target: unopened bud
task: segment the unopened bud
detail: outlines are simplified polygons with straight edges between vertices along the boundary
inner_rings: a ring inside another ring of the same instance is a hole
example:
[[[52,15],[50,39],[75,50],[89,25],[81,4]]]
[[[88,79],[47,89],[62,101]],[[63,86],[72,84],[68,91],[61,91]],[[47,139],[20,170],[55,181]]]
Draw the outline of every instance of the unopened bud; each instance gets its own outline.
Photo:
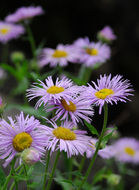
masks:
[[[121,176],[116,174],[110,174],[107,179],[108,184],[112,186],[115,186],[119,184],[121,179]]]
[[[24,163],[25,162],[27,164],[33,164],[39,161],[40,160],[40,156],[38,151],[36,149],[32,148],[27,148],[29,149],[25,149],[21,154],[21,157]]]
[[[11,58],[12,62],[17,63],[18,62],[22,62],[25,58],[24,54],[22,52],[16,51],[17,52],[13,52],[11,55]]]

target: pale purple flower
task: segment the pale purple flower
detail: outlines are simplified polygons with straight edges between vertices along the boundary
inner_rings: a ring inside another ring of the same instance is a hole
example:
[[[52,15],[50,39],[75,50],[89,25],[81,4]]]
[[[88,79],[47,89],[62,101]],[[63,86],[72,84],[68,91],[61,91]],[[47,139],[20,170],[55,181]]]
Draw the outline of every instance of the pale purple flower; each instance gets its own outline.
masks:
[[[88,38],[87,37],[85,38],[80,38],[75,41],[73,45],[75,49],[80,50],[80,56],[78,53],[78,58],[81,63],[88,67],[92,67],[93,66],[97,63],[103,63],[107,61],[110,57],[111,51],[109,46],[105,44],[103,44],[100,42],[94,43],[96,42],[90,42]]]
[[[43,49],[39,56],[39,61],[38,65],[41,67],[45,66],[46,65],[50,64],[50,67],[57,67],[55,66],[59,65],[63,67],[68,65],[68,62],[76,62],[78,57],[77,58],[78,54],[76,51],[77,50],[72,47],[73,46],[60,44],[55,48],[57,49],[45,48]]]
[[[71,99],[72,95],[76,92],[76,86],[74,86],[72,81],[69,79],[65,77],[60,80],[57,77],[55,84],[53,81],[51,76],[49,76],[46,80],[45,78],[45,83],[41,82],[43,81],[37,80],[40,82],[36,83],[35,82],[36,86],[34,84],[33,87],[27,90],[27,97],[29,97],[29,101],[37,97],[41,97],[40,98],[36,104],[36,108],[40,107],[43,103],[45,105],[51,100],[55,101],[53,102],[60,101],[62,99],[68,100]]]
[[[0,42],[2,43],[6,43],[10,40],[15,39],[19,37],[24,33],[24,27],[16,24],[12,24],[0,21]]]
[[[54,109],[56,110],[54,120],[59,120],[57,119],[63,120],[68,119],[72,121],[75,125],[79,122],[82,122],[82,119],[88,121],[86,122],[90,123],[94,114],[93,108],[90,102],[90,101],[87,100],[80,96],[79,96],[75,98],[71,98],[71,99],[69,102],[67,99],[67,101],[63,99],[59,102],[58,101],[54,103],[52,100],[48,105],[49,106],[55,106],[47,110],[47,108],[46,107],[46,111],[54,110]]]
[[[39,151],[40,157],[44,155],[45,153],[45,149],[47,137],[46,136],[44,133],[43,127],[38,120],[33,117],[32,115],[30,118],[28,114],[25,118],[22,111],[19,116],[16,116],[16,120],[14,120],[10,117],[8,117],[9,121],[10,122],[8,122],[3,119],[0,122],[0,159],[5,159],[4,167],[5,166],[7,166],[11,161],[14,157],[14,156],[23,151],[27,148],[34,148]]]
[[[46,134],[48,139],[46,149],[50,150],[51,152],[51,153],[58,150],[66,152],[68,157],[70,157],[74,155],[78,155],[79,154],[84,155],[85,151],[90,147],[90,139],[92,138],[86,135],[86,131],[77,130],[73,130],[73,123],[66,121],[59,126],[58,127],[55,122],[51,121],[46,120],[51,124],[53,128],[47,127],[43,128],[46,130]]]
[[[126,138],[122,138],[118,140],[112,145],[114,153],[114,157],[118,160],[122,162],[126,162],[139,163],[139,141],[133,138],[128,138],[124,137]]]
[[[32,17],[37,16],[43,14],[44,12],[40,6],[34,7],[35,6],[31,6],[29,7],[22,7],[16,10],[16,12],[7,16],[5,19],[7,22],[11,22],[14,23],[22,21],[27,19],[34,18]]]
[[[86,92],[85,90],[84,95],[93,102],[92,103],[99,107],[99,112],[101,115],[102,107],[103,107],[105,103],[109,103],[113,105],[113,102],[117,104],[118,101],[125,102],[128,100],[127,96],[132,95],[133,89],[130,87],[132,87],[128,80],[124,80],[121,75],[117,75],[112,78],[110,73],[110,75],[106,76],[105,74],[104,76],[100,75],[100,79],[97,80],[97,85],[96,83],[92,81],[93,86],[89,85],[90,86],[86,87]]]
[[[111,27],[107,26],[105,26],[102,30],[98,32],[98,37],[99,37],[105,40],[111,41],[116,39],[116,36],[113,31]]]
[[[102,149],[99,149],[98,154],[98,155],[104,159],[109,159],[113,157],[114,156],[113,147],[109,145],[106,145],[106,147]],[[86,152],[87,159],[88,158],[92,158],[95,152],[96,148],[96,144],[98,140],[94,138],[92,138],[90,142],[91,142],[91,149],[87,149]]]

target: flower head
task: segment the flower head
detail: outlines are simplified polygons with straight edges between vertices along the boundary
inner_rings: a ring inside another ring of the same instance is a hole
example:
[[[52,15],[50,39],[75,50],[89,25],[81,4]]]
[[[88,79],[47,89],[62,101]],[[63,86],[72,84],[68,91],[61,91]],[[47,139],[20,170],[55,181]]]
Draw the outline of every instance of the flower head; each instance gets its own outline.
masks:
[[[29,19],[35,16],[37,16],[43,14],[43,11],[41,7],[40,6],[34,7],[35,6],[31,6],[29,7],[22,7],[16,10],[16,12],[12,14],[7,16],[5,19],[7,22],[12,22],[14,23],[19,22],[23,20]]]
[[[46,65],[50,64],[50,67],[57,67],[55,66],[59,65],[63,67],[68,65],[68,62],[76,62],[77,58],[77,54],[74,48],[73,49],[70,45],[66,45],[60,44],[56,47],[56,49],[47,48],[43,49],[41,53],[40,54],[39,59],[40,59],[38,64],[39,64],[40,67],[42,67]]]
[[[24,33],[24,28],[22,26],[14,24],[12,24],[4,22],[0,22],[0,42],[5,43],[6,43],[10,40],[17,38]]]
[[[109,46],[105,45],[107,44],[103,44],[100,42],[94,43],[96,42],[89,42],[89,39],[87,38],[79,38],[81,39],[77,39],[74,43],[74,48],[79,50],[80,48],[80,54],[79,58],[80,62],[85,64],[88,67],[92,67],[94,64],[99,63],[104,63],[108,58],[109,60],[111,52]]]
[[[29,115],[28,114],[25,118],[22,111],[19,116],[16,116],[16,120],[14,121],[11,117],[7,118],[9,119],[9,123],[7,122],[3,119],[0,121],[0,159],[5,159],[4,167],[5,166],[7,166],[11,161],[17,153],[21,153],[23,151],[28,148],[33,148],[37,150],[39,152],[40,156],[43,156],[45,152],[46,141],[47,139],[46,135],[44,133],[43,127],[38,120],[36,120],[32,115],[29,119]]]
[[[108,42],[116,39],[116,36],[113,32],[112,28],[108,26],[105,26],[102,30],[98,32],[98,38],[102,40],[103,41],[107,41],[105,42],[109,41]]]
[[[46,80],[45,78],[45,83],[39,80],[39,83],[34,83],[36,84],[40,86],[40,87],[33,85],[33,88],[27,90],[27,97],[29,97],[29,100],[33,100],[32,99],[37,97],[41,97],[36,104],[36,108],[41,106],[43,103],[44,105],[46,104],[51,100],[55,101],[53,102],[60,101],[62,99],[70,99],[76,90],[76,86],[73,86],[73,85],[72,81],[66,78],[65,77],[60,80],[57,77],[55,84],[53,81],[51,76],[49,76]]]
[[[54,120],[57,120],[61,118],[61,120],[69,119],[70,120],[76,125],[77,123],[81,121],[82,123],[82,119],[87,121],[89,124],[91,121],[91,117],[94,115],[93,108],[91,105],[90,101],[87,100],[82,97],[79,96],[75,98],[72,97],[70,101],[66,101],[65,99],[61,99],[61,100],[59,103],[58,100],[55,104],[52,100],[49,104],[51,106],[55,106],[50,110],[55,109],[56,109]],[[46,109],[48,112],[49,110],[48,108],[48,110]]]
[[[131,138],[122,138],[118,140],[112,145],[114,152],[114,157],[118,160],[122,162],[126,162],[139,163],[139,141],[135,140],[137,139]]]
[[[134,94],[130,93],[133,91],[129,82],[129,80],[125,80],[121,78],[123,77],[119,75],[117,75],[112,78],[110,73],[110,75],[109,76],[103,75],[105,76],[100,75],[100,79],[97,80],[97,85],[96,83],[92,81],[94,87],[89,84],[89,85],[86,89],[85,93],[88,98],[89,99],[97,106],[99,106],[99,113],[101,114],[102,107],[104,106],[104,103],[108,103],[113,104],[113,102],[117,104],[118,101],[125,102],[127,101],[125,100],[130,100],[126,97]]]
[[[73,124],[73,123],[66,121],[61,124],[61,126],[56,126],[58,125],[54,122],[49,121],[51,124],[53,128],[47,127],[45,128],[48,139],[48,144],[46,148],[46,149],[51,150],[51,153],[58,150],[66,152],[68,157],[72,157],[70,156],[75,155],[81,154],[82,156],[88,147],[89,149],[90,144],[89,139],[90,141],[90,137],[86,135],[85,136],[86,132],[85,131],[77,130],[73,130],[74,125]]]

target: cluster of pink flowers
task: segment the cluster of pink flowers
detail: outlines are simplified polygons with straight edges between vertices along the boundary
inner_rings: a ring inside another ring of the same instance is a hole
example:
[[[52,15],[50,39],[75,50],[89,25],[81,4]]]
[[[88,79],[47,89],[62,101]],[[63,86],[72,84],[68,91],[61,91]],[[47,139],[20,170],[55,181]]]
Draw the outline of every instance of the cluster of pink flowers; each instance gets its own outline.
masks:
[[[39,56],[39,66],[42,67],[46,65],[50,64],[50,67],[56,67],[58,64],[63,67],[68,65],[68,62],[76,63],[80,63],[85,65],[87,67],[92,67],[96,64],[98,63],[101,64],[105,62],[110,58],[111,52],[110,48],[108,45],[104,44],[103,45],[100,41],[96,43],[94,42],[90,42],[88,38],[87,37],[85,38],[80,38],[75,41],[72,45],[65,45],[61,44],[56,47],[56,49],[46,48],[43,49]]]
[[[57,78],[55,83],[50,75],[45,81],[45,83],[39,81],[33,85],[33,87],[27,90],[27,97],[31,100],[40,97],[35,106],[37,110],[40,106],[44,106],[46,111],[54,111],[55,115],[51,121],[45,118],[47,125],[41,125],[39,121],[33,117],[25,116],[21,113],[14,121],[10,116],[9,119],[10,123],[6,122],[3,118],[0,122],[0,159],[5,159],[5,166],[18,154],[23,152],[22,159],[30,163],[33,156],[33,162],[37,161],[44,155],[46,150],[50,150],[51,153],[58,150],[66,152],[68,157],[79,154],[84,155],[85,153],[88,158],[92,157],[96,149],[96,145],[98,140],[88,136],[86,131],[78,129],[78,122],[82,124],[85,119],[88,123],[92,121],[92,117],[94,114],[93,105],[100,107],[100,114],[104,103],[116,103],[119,101],[126,102],[128,96],[131,95],[133,90],[128,80],[124,80],[119,74],[114,77],[103,75],[97,80],[98,84],[92,81],[94,87],[90,85],[88,86],[77,86],[72,81],[65,77],[61,79]],[[123,138],[110,145],[108,145],[104,148],[99,150],[98,155],[105,159],[108,159],[114,157],[118,160],[125,162],[139,163],[139,143],[137,140],[130,138]],[[57,125],[56,121],[61,122]]]

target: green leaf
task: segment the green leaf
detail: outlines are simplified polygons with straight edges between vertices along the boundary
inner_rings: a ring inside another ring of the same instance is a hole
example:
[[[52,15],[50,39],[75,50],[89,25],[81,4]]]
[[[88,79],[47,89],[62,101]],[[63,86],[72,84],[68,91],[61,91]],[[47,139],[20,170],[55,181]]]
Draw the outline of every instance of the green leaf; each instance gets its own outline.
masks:
[[[85,124],[93,135],[95,135],[99,136],[98,132],[94,126],[90,124],[85,121],[84,122]]]
[[[6,176],[2,168],[0,166],[0,185],[1,187],[4,183],[6,179]]]
[[[95,175],[93,179],[93,185],[100,181],[104,178],[104,174],[106,171],[106,167],[105,167],[101,169],[95,174]]]
[[[9,65],[5,63],[4,63],[0,64],[0,65],[3,69],[7,71],[16,78],[18,78],[19,77],[17,72],[15,68],[14,67]]]
[[[38,81],[36,80],[41,79],[41,76],[38,74],[34,72],[30,72],[32,73],[29,73],[29,77],[33,79],[34,81]]]
[[[25,106],[17,104],[10,104],[6,106],[5,111],[7,110],[7,111],[11,109],[16,109],[24,112],[25,113],[30,114],[28,115],[33,115],[37,118],[42,119],[42,116],[47,117],[51,114],[50,113],[46,113],[43,109],[40,108],[36,110],[37,109],[33,109],[35,108],[30,106]]]
[[[104,146],[104,148],[111,137],[112,137],[113,133],[117,128],[116,127],[111,129],[113,130],[102,138],[102,143]]]
[[[19,175],[15,174],[11,177],[17,180],[18,181],[27,181],[28,179],[29,178],[23,175]]]
[[[25,78],[20,82],[19,82],[17,87],[14,89],[13,89],[12,93],[15,95],[19,95],[25,93],[27,88],[28,88],[29,84],[29,80],[28,82],[27,78]]]
[[[38,186],[40,186],[40,182],[34,182],[30,184],[28,184],[28,187],[33,188],[33,189]]]
[[[53,179],[58,183],[58,184],[62,186],[63,189],[66,190],[71,189],[73,185],[73,182],[70,180],[65,179],[61,174],[60,171],[56,170],[56,178]]]

